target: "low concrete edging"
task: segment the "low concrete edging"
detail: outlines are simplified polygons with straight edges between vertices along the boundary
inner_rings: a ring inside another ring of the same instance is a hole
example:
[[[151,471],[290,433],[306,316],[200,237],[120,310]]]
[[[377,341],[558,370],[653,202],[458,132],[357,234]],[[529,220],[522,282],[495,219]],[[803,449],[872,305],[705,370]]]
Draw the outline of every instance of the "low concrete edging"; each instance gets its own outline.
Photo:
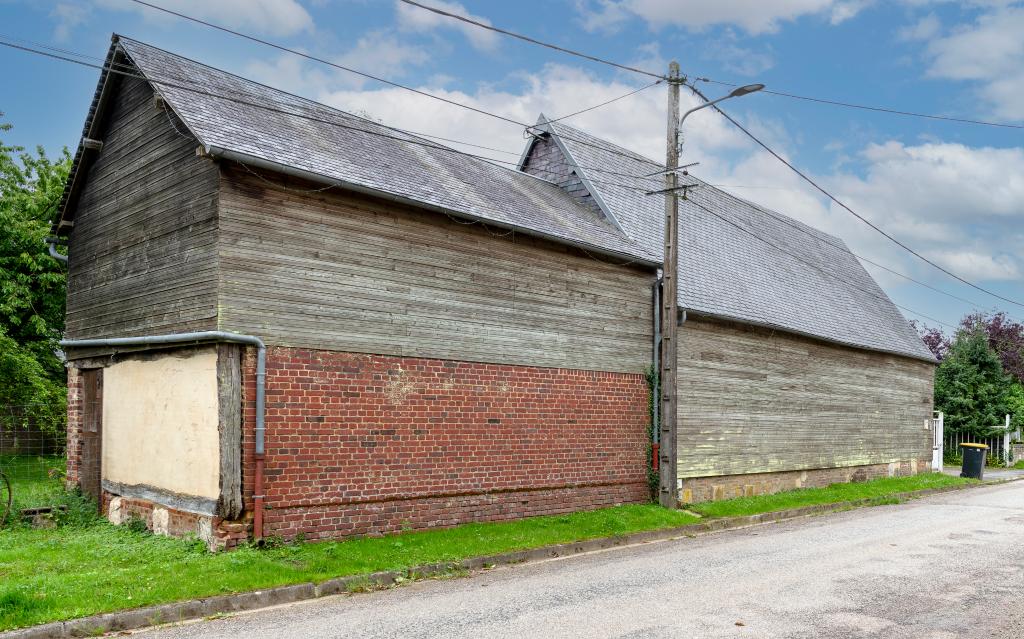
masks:
[[[746,516],[708,520],[684,526],[560,544],[457,561],[423,565],[403,570],[380,572],[334,578],[317,584],[311,582],[271,588],[265,590],[217,596],[107,613],[0,633],[0,639],[49,639],[96,636],[104,633],[130,630],[157,625],[199,619],[216,615],[246,611],[344,593],[391,586],[410,580],[442,576],[457,571],[476,571],[500,565],[509,565],[553,559],[613,548],[701,535],[876,505],[884,505],[892,501],[921,497],[971,488],[1001,484],[1016,480],[997,481],[944,487],[851,501],[816,505]]]

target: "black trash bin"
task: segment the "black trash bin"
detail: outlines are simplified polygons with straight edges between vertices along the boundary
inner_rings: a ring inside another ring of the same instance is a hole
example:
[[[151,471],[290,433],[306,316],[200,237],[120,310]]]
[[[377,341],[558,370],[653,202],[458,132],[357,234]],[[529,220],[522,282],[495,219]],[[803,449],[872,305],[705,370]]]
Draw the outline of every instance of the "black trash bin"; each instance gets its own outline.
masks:
[[[970,443],[961,443],[963,458],[961,477],[972,478],[980,480],[983,479],[983,474],[987,453],[988,446],[984,444]]]

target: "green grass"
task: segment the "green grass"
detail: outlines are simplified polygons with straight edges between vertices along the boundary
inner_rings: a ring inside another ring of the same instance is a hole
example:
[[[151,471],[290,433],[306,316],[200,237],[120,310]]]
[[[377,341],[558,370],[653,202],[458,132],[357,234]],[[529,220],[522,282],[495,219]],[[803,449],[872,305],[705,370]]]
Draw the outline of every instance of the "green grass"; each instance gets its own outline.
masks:
[[[25,626],[122,609],[200,597],[396,569],[581,540],[684,525],[698,521],[693,515],[652,505],[630,505],[560,516],[539,517],[508,522],[465,525],[455,528],[334,542],[296,544],[267,549],[242,548],[231,552],[211,554],[194,541],[164,538],[109,525],[105,522],[43,530],[22,527],[0,530],[0,631]]]
[[[62,484],[65,463],[63,457],[52,456],[0,455],[0,470],[9,478],[14,504],[12,510],[55,505],[61,502],[64,492]]]
[[[1024,459],[1015,462],[1010,468],[1013,469],[1020,470],[1024,470]]]
[[[696,516],[651,505],[631,505],[559,516],[538,517],[507,522],[472,524],[452,528],[338,542],[300,543],[261,549],[245,547],[231,552],[210,554],[200,542],[155,536],[123,526],[117,528],[94,516],[94,506],[82,499],[65,493],[49,498],[69,507],[60,518],[62,525],[53,529],[34,529],[21,525],[0,529],[0,631],[117,610],[195,598],[388,570],[401,570],[421,565],[583,540],[686,525],[698,521]],[[904,478],[886,479],[693,505],[691,509],[706,517],[740,516],[817,504],[872,498],[882,502],[896,493],[972,482],[935,473]]]
[[[977,482],[972,480],[936,473],[927,473],[914,476],[878,479],[859,483],[834,484],[824,488],[801,489],[760,496],[738,498],[692,505],[689,509],[706,517],[727,517],[744,516],[821,504],[826,504],[866,499],[876,499],[882,502],[892,503],[894,494]]]

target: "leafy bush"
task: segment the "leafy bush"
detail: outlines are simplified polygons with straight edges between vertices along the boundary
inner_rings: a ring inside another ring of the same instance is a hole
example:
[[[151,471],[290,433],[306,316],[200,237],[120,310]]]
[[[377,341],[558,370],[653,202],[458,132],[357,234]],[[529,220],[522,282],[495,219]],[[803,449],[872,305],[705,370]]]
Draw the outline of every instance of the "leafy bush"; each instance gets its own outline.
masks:
[[[57,433],[64,428],[65,372],[59,353],[58,342],[63,332],[66,277],[63,265],[49,256],[44,242],[66,182],[71,160],[66,147],[56,161],[51,160],[40,146],[31,154],[20,147],[7,145],[0,139],[0,294],[0,406],[24,405],[38,425]],[[11,124],[0,123],[0,135],[10,130]]]

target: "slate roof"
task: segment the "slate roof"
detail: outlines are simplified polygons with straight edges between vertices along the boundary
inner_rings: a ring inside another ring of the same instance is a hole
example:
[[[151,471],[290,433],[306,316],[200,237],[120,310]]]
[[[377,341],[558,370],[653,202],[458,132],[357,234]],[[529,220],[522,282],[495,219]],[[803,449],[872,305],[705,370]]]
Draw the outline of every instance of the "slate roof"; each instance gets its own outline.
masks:
[[[935,361],[917,333],[842,240],[779,213],[771,211],[687,176],[685,182],[698,185],[680,205],[680,307],[695,313],[776,328],[844,344]],[[562,123],[557,121],[538,127],[550,131],[578,175],[629,236],[649,252],[662,251],[664,196],[643,194],[664,187],[663,177],[640,179],[632,178],[657,172],[663,165]]]
[[[658,163],[561,123],[545,124],[601,208],[598,212],[554,184],[364,119],[239,77],[128,38],[116,36],[106,63],[131,62],[141,72],[207,150],[220,150],[328,182],[583,247],[638,263],[660,263],[664,197],[644,195],[642,191],[662,188],[663,180],[631,177],[658,171]],[[766,326],[848,345],[935,361],[920,338],[841,240],[704,184],[680,208],[680,305],[692,312]],[[88,154],[80,143],[55,229],[64,233],[73,213],[77,189],[87,170]],[[87,138],[101,119],[109,75],[102,74],[82,135]],[[244,104],[236,100],[268,106],[282,113]]]
[[[314,177],[466,217],[517,229],[616,256],[635,258],[641,254],[635,243],[600,214],[584,206],[555,185],[519,171],[470,156],[450,148],[245,79],[128,38],[115,36],[108,62],[117,50],[127,56],[206,149],[225,150],[249,159],[299,171]],[[91,128],[105,78],[100,83],[85,131]],[[62,216],[73,212],[71,186],[62,207]],[[73,173],[82,154],[80,147]]]

